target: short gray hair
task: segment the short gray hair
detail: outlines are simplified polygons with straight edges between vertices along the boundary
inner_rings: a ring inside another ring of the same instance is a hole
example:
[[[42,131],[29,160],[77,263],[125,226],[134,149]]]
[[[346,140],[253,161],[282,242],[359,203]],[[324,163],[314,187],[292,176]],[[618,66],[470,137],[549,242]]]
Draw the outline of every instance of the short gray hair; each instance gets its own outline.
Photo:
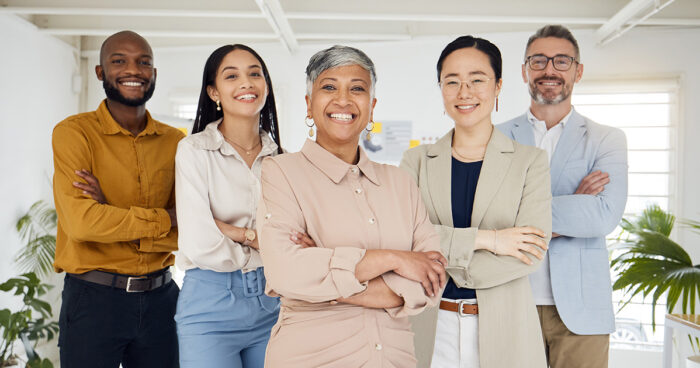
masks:
[[[335,45],[335,46],[319,51],[311,57],[306,68],[306,73],[307,95],[311,98],[313,84],[320,74],[329,69],[342,66],[357,65],[361,67],[369,72],[371,81],[370,90],[370,94],[373,99],[376,80],[376,75],[374,63],[365,53],[358,49],[347,46]]]
[[[573,46],[575,51],[575,55],[576,61],[580,61],[580,53],[579,46],[575,38],[569,29],[561,25],[546,25],[535,32],[528,40],[526,47],[525,54],[525,58],[527,58],[527,51],[532,43],[537,39],[551,37],[563,39],[569,41]]]

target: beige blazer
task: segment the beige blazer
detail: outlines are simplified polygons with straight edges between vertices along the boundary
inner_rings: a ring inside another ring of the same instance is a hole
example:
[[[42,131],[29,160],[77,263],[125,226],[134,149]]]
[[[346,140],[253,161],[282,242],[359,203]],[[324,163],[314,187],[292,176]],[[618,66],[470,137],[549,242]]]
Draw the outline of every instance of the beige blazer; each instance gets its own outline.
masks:
[[[531,256],[535,264],[528,266],[512,256],[498,256],[484,250],[474,250],[477,229],[502,229],[517,226],[534,226],[551,235],[551,199],[549,165],[546,152],[536,148],[519,144],[494,129],[487,147],[476,190],[470,228],[453,228],[451,203],[451,162],[452,130],[434,144],[418,146],[405,153],[401,164],[416,180],[429,213],[430,218],[441,238],[442,251],[449,261],[447,271],[458,286],[476,289],[479,311],[479,347],[481,368],[546,368],[545,355],[538,316],[527,276],[539,267],[539,261]],[[433,308],[412,319],[418,367],[429,367],[436,333],[437,308]]]

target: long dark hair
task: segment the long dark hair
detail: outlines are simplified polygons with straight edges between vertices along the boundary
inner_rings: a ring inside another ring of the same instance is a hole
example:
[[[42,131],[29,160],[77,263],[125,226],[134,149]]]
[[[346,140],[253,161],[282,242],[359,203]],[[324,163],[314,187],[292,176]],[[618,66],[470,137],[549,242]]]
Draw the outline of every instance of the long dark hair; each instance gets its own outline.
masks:
[[[191,134],[195,134],[204,130],[207,124],[223,117],[223,111],[217,111],[216,103],[209,97],[207,91],[207,86],[215,86],[215,79],[219,68],[226,55],[235,50],[244,50],[250,53],[260,62],[265,80],[268,88],[268,94],[264,105],[260,113],[259,125],[261,129],[270,134],[275,143],[278,145],[278,153],[282,153],[281,143],[280,142],[278,121],[272,84],[267,67],[261,57],[252,49],[246,45],[238,44],[228,45],[217,48],[208,58],[204,67],[201,90],[195,119]]]

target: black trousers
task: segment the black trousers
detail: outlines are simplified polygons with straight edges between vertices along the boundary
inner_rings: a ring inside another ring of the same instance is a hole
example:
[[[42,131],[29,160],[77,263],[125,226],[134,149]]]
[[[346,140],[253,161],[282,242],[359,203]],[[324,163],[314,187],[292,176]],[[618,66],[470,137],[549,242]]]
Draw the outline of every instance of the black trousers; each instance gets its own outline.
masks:
[[[152,291],[137,293],[128,293],[124,290],[101,285],[77,279],[66,274],[59,321],[60,332],[59,337],[61,368],[118,368],[121,362],[123,368],[175,368],[179,366],[178,357],[178,344],[174,318],[179,289],[173,281]]]

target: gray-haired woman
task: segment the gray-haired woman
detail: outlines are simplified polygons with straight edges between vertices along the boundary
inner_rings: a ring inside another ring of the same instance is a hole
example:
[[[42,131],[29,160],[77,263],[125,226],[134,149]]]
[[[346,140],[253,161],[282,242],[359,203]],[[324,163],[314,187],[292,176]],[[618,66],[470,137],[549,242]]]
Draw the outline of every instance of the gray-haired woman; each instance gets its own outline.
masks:
[[[278,156],[264,160],[262,174],[262,200],[258,209],[258,228],[261,254],[265,267],[268,295],[281,295],[280,319],[273,328],[266,355],[266,367],[415,367],[413,340],[408,317],[437,302],[445,283],[444,258],[439,252],[439,239],[433,229],[415,184],[407,174],[395,167],[371,162],[358,144],[360,134],[373,124],[375,70],[372,62],[362,51],[349,47],[335,46],[313,55],[307,68],[307,123],[316,124],[317,141],[308,140],[300,152]]]

